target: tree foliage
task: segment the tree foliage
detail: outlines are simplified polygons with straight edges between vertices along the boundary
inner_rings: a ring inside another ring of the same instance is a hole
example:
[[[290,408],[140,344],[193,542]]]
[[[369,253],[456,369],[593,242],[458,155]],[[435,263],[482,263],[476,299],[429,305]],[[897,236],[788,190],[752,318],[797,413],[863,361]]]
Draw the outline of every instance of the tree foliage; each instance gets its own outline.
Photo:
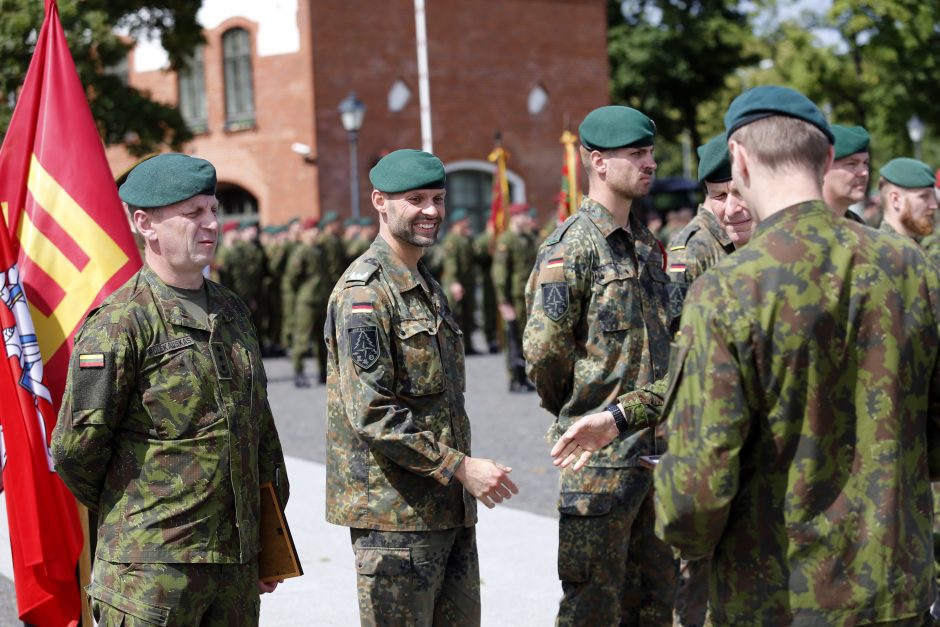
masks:
[[[166,144],[176,149],[192,137],[177,108],[150,100],[147,94],[127,84],[126,77],[116,70],[126,59],[135,38],[159,38],[167,51],[173,68],[181,67],[202,39],[201,29],[196,20],[196,14],[202,2],[197,0],[58,0],[59,13],[69,46],[103,140],[107,144],[125,144],[132,154],[142,155]],[[16,95],[23,82],[44,15],[44,3],[40,0],[0,0],[0,130],[5,131],[10,119]]]

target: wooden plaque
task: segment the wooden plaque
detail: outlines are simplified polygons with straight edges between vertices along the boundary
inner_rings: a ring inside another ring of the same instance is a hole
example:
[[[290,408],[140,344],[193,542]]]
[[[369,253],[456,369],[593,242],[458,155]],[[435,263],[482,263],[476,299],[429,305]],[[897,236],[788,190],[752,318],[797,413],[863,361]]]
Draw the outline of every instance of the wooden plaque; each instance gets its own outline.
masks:
[[[271,481],[261,485],[261,506],[260,531],[261,551],[259,557],[259,579],[266,583],[283,579],[301,576],[303,572],[289,528],[276,492]]]

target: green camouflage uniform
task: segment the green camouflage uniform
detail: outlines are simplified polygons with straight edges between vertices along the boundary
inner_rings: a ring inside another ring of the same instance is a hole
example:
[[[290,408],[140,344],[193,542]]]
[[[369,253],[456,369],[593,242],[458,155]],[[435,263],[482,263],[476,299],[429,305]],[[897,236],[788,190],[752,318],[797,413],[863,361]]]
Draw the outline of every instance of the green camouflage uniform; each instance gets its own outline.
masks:
[[[279,345],[284,346],[281,342],[283,335],[283,331],[285,312],[283,308],[283,301],[281,293],[281,283],[286,270],[288,259],[289,248],[286,242],[279,242],[271,245],[267,253],[268,259],[268,272],[265,279],[264,291],[269,310],[266,332],[266,340],[273,346]]]
[[[498,315],[494,288],[491,275],[492,259],[492,252],[490,248],[491,236],[489,232],[484,231],[475,238],[473,244],[477,270],[481,286],[482,301],[480,306],[482,317],[482,329],[488,345],[493,347],[498,341],[498,335],[497,331]]]
[[[494,253],[491,273],[497,304],[509,303],[515,311],[516,321],[506,323],[507,333],[507,369],[511,381],[522,384],[525,379],[525,363],[522,353],[522,333],[526,326],[527,317],[525,296],[526,284],[535,263],[539,245],[534,234],[519,234],[508,229],[499,236]]]
[[[295,374],[304,373],[303,359],[311,344],[311,340],[315,338],[315,328],[317,317],[317,310],[325,301],[321,296],[323,292],[324,276],[322,263],[323,251],[318,245],[309,245],[300,242],[294,249],[288,262],[286,276],[294,296],[294,306],[292,319],[291,358]]]
[[[734,251],[734,246],[726,231],[722,228],[714,214],[704,206],[700,206],[697,214],[670,242],[668,256],[670,283],[669,288],[670,328],[673,332],[677,331],[685,296],[690,285],[709,268]],[[707,557],[699,560],[680,560],[673,624],[677,627],[703,626],[707,609],[709,583],[710,561]]]
[[[441,282],[451,310],[463,333],[465,349],[470,352],[471,347],[470,338],[475,326],[474,322],[475,304],[475,282],[473,240],[468,236],[453,233],[449,233],[442,242],[443,262]],[[451,286],[456,283],[461,284],[464,290],[462,299],[458,302],[451,293]]]
[[[114,616],[116,611],[138,616],[142,604],[169,615],[169,625],[191,625],[199,623],[197,609],[158,591],[178,585],[179,579],[211,571],[232,577],[232,595],[242,597],[239,607],[250,612],[244,624],[257,624],[257,576],[249,587],[235,584],[257,570],[260,483],[280,478],[280,499],[287,501],[288,487],[282,451],[267,398],[265,373],[257,340],[245,305],[232,293],[215,283],[206,281],[209,327],[194,318],[153,271],[146,267],[90,313],[76,337],[66,389],[51,444],[57,472],[80,502],[98,514],[96,578],[88,592]],[[131,565],[141,566],[134,581],[126,574]],[[226,594],[216,601],[224,609],[234,598]],[[173,572],[160,574],[160,565],[175,564]],[[217,569],[193,568],[189,565],[215,565]]]
[[[368,250],[371,244],[371,242],[361,237],[357,237],[346,241],[344,245],[345,247],[347,261],[351,262],[356,259]]]
[[[263,282],[267,272],[267,260],[264,250],[259,242],[250,242],[240,241],[235,244],[226,256],[226,265],[232,284],[231,289],[248,305],[255,328],[259,330],[263,328],[265,319],[267,315],[267,305],[265,301],[263,290]]]
[[[938,281],[920,250],[902,238],[884,235],[835,216],[821,201],[792,206],[761,222],[748,245],[698,278],[686,298],[664,410],[669,435],[668,449],[655,473],[657,533],[688,559],[713,555],[708,621],[720,625],[851,625],[882,621],[918,625],[936,595],[932,557],[930,476],[940,472],[940,371],[938,367]]]
[[[615,223],[607,209],[586,196],[578,212],[560,225],[541,247],[525,293],[529,317],[523,338],[529,376],[536,385],[543,407],[557,417],[548,434],[555,441],[578,417],[602,410],[621,395],[665,377],[668,361],[667,282],[662,248],[633,212],[630,217],[630,233]],[[561,476],[559,547],[559,573],[564,592],[558,616],[558,625],[626,625],[669,624],[676,590],[673,554],[653,533],[651,472],[639,466],[637,458],[657,451],[653,428],[645,427],[606,446],[591,457],[589,465],[578,472],[566,468]]]
[[[322,253],[320,271],[322,275],[321,280],[317,283],[314,297],[315,303],[313,326],[313,339],[315,344],[321,382],[325,384],[327,368],[327,353],[325,345],[324,328],[327,304],[331,291],[342,276],[348,265],[345,248],[341,236],[322,233],[317,243]]]
[[[348,269],[330,296],[327,319],[328,375],[328,422],[326,519],[331,523],[352,527],[362,624],[431,625],[432,617],[418,610],[432,606],[452,619],[433,624],[479,624],[479,585],[473,528],[476,522],[476,501],[453,476],[458,466],[470,452],[470,424],[464,408],[465,375],[461,332],[448,311],[444,294],[421,262],[418,268],[427,290],[379,235],[366,254]],[[442,550],[437,565],[422,564],[421,552],[445,544],[451,555],[445,563]],[[444,591],[435,605],[435,591]]]
[[[289,240],[284,246],[284,268],[279,277],[282,318],[281,336],[280,336],[282,347],[292,347],[293,326],[295,318],[296,296],[296,288],[292,282],[294,278],[290,273],[290,267],[292,256],[300,244]]]

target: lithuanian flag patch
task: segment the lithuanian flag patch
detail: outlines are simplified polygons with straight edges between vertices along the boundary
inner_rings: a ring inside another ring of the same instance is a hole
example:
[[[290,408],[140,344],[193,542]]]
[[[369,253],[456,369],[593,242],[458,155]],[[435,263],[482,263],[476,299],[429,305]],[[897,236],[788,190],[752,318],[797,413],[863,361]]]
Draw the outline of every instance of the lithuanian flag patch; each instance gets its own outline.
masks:
[[[91,353],[87,354],[79,354],[79,368],[103,368],[105,363],[104,354],[98,353]]]
[[[546,262],[546,268],[550,268],[561,267],[563,266],[563,257],[558,257],[550,259]]]
[[[369,302],[356,302],[352,304],[351,313],[369,314],[373,312],[373,305]]]

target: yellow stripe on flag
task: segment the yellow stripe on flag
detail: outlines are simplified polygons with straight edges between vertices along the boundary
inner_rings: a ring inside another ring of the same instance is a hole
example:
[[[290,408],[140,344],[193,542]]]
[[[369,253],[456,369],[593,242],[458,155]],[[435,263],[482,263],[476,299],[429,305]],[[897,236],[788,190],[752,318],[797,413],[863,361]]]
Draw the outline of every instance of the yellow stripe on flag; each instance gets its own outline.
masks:
[[[72,238],[90,259],[83,270],[79,271],[52,242],[42,234],[24,212],[20,224],[20,241],[24,254],[51,277],[66,295],[49,318],[31,306],[31,311],[43,358],[50,359],[80,323],[82,318],[104,286],[128,261],[128,257],[98,224],[41,165],[34,154],[31,161],[27,186],[36,201]]]

